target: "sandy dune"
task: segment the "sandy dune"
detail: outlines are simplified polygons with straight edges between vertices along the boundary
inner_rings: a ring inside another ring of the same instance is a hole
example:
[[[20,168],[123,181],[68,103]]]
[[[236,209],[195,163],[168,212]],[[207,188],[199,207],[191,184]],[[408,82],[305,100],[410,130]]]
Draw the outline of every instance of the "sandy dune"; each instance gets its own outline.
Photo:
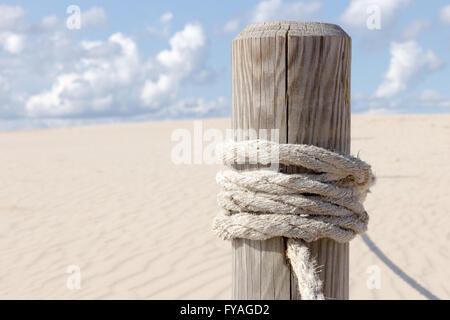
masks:
[[[215,238],[210,229],[211,221],[217,210],[215,176],[218,165],[174,165],[171,160],[171,133],[178,128],[193,130],[193,121],[167,122],[117,125],[21,132],[0,132],[0,298],[91,299],[129,298],[134,299],[208,299],[229,298],[231,285],[231,245]],[[449,115],[433,116],[352,116],[352,152],[373,165],[379,180],[365,203],[371,217],[367,236],[354,240],[351,245],[350,296],[354,299],[395,299],[450,298],[450,119]],[[81,290],[69,290],[65,284],[70,275],[65,272],[70,265],[79,266],[81,271]],[[229,124],[229,119],[203,121],[204,127],[225,130]],[[369,289],[366,283],[374,269],[380,271],[380,289]]]

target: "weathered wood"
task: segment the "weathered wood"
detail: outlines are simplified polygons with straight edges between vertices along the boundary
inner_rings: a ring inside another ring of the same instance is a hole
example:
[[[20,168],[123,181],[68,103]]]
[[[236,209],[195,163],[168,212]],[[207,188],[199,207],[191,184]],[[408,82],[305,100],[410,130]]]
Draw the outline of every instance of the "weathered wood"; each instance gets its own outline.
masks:
[[[232,124],[234,129],[279,129],[279,143],[311,144],[345,153],[350,153],[350,81],[351,39],[339,26],[320,23],[275,22],[250,24],[232,41]],[[233,241],[233,299],[299,299],[295,281],[285,260],[285,247],[283,238],[275,238],[265,241],[255,241],[239,239]],[[310,244],[311,253],[323,267],[320,276],[324,282],[324,293],[327,298],[340,299],[348,299],[348,267],[349,251],[348,244],[339,244],[331,240],[323,239]],[[291,173],[296,172],[296,168],[280,167],[281,171]],[[249,139],[244,136],[239,139]]]

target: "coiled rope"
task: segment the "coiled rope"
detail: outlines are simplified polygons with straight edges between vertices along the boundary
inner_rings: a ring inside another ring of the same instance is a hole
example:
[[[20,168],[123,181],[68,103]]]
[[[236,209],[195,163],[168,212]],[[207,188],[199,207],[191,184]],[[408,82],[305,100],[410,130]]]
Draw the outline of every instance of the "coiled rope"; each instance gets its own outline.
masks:
[[[222,190],[218,195],[218,202],[222,209],[213,221],[213,229],[220,238],[227,240],[238,238],[244,238],[254,240],[264,240],[276,237],[288,237],[286,254],[290,262],[292,270],[296,276],[301,297],[306,300],[324,299],[321,282],[317,274],[317,264],[304,243],[324,238],[329,238],[342,243],[351,241],[356,235],[366,232],[369,218],[362,204],[375,178],[368,164],[353,156],[340,154],[318,147],[309,145],[279,144],[263,140],[250,140],[239,142],[224,143],[219,150],[219,156],[224,164],[231,167],[237,163],[252,163],[267,164],[273,161],[274,149],[278,156],[276,160],[282,165],[302,168],[307,173],[287,174],[272,170],[247,170],[243,171],[227,170],[218,173],[216,179]]]

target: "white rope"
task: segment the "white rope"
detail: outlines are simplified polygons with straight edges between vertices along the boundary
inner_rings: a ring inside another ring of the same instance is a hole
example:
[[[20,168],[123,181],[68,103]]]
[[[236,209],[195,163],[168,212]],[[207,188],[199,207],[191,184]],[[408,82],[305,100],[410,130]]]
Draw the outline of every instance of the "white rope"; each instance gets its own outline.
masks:
[[[292,269],[297,278],[299,289],[302,299],[323,299],[322,286],[316,271],[316,266],[304,241],[309,242],[324,238],[329,238],[339,242],[348,242],[357,235],[366,232],[369,217],[362,204],[374,180],[370,166],[356,157],[336,153],[319,147],[307,145],[279,144],[263,140],[252,140],[223,144],[220,152],[221,160],[230,167],[238,163],[258,163],[267,164],[273,161],[273,149],[277,152],[279,164],[301,168],[308,173],[287,174],[276,171],[264,170],[243,171],[227,170],[218,173],[216,179],[222,190],[218,195],[218,202],[223,210],[214,218],[213,228],[219,237],[226,240],[237,238],[244,238],[254,240],[264,240],[276,237],[288,237],[286,255],[290,260]]]

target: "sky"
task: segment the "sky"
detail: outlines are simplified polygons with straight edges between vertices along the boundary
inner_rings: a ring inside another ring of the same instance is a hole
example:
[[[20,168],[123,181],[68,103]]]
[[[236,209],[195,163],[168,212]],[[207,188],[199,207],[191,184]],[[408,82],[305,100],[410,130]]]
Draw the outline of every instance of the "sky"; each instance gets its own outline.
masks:
[[[231,40],[250,22],[289,20],[298,21],[315,21],[339,24],[352,38],[352,113],[382,114],[450,113],[450,0],[314,0],[290,1],[286,0],[220,1],[120,1],[116,0],[94,1],[0,1],[0,130],[17,130],[117,122],[218,117],[230,116],[231,112]]]

